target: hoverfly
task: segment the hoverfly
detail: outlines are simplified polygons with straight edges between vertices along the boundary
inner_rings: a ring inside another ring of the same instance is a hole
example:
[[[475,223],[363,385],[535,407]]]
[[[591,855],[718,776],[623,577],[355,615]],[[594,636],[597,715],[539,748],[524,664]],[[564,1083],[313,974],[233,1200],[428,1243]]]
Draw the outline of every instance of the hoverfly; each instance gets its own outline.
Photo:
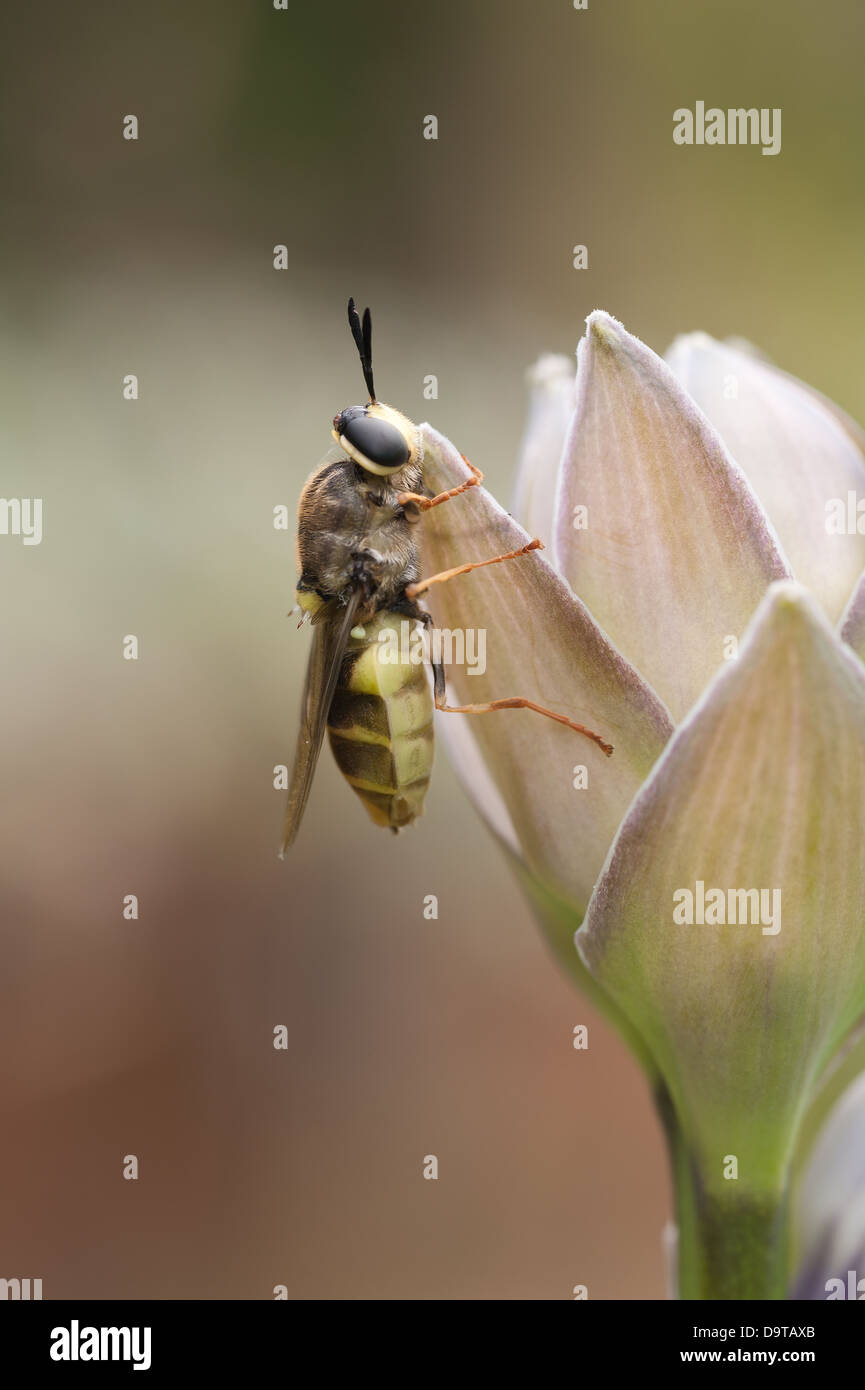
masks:
[[[433,692],[422,665],[379,660],[384,635],[406,618],[430,625],[432,616],[418,606],[417,598],[433,585],[481,567],[518,558],[543,546],[537,539],[518,550],[421,579],[413,528],[425,511],[455,498],[482,483],[483,473],[464,458],[472,477],[448,491],[434,494],[424,485],[422,433],[405,415],[377,399],[373,380],[370,311],[366,308],[362,320],[349,299],[348,318],[369,395],[367,404],[348,407],[334,417],[332,433],[343,454],[318,468],[303,487],[298,510],[297,551],[297,602],[314,631],[302,703],[302,714],[280,855],[295,841],[326,730],[337,765],[376,824],[398,831],[421,815],[433,763],[433,709],[451,713],[483,713],[524,707],[551,718],[596,742],[608,756],[613,748],[593,731],[527,699],[513,696],[482,705],[448,706],[443,665],[433,660]]]

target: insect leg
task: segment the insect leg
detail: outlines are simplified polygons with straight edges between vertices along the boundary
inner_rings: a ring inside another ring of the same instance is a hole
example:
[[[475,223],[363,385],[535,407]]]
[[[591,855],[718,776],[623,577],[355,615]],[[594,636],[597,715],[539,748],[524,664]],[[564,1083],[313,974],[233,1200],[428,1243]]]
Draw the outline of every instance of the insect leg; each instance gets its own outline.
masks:
[[[433,662],[434,694],[435,707],[440,711],[449,713],[480,714],[507,709],[529,709],[564,725],[581,734],[598,745],[607,756],[613,755],[613,747],[598,734],[585,726],[524,697],[511,697],[480,704],[454,706],[447,704],[445,673],[442,663]],[[471,563],[441,572],[417,583],[406,586],[405,595],[410,601],[434,585],[479,568],[517,558],[532,551],[543,548],[542,541],[535,539],[520,549],[482,561]]]
[[[402,505],[410,504],[422,511],[428,510],[432,507],[440,505],[473,487],[479,486],[483,480],[483,472],[462,455],[463,461],[471,471],[473,476],[461,484],[453,488],[442,492],[430,498],[417,493],[407,492],[398,494],[398,502]]]
[[[598,734],[585,726],[524,697],[513,697],[495,700],[487,703],[454,706],[447,704],[445,674],[443,664],[433,662],[433,670],[435,707],[442,712],[468,714],[482,714],[507,709],[526,709],[534,711],[566,726],[597,744],[607,756],[611,756],[614,748]]]
[[[472,562],[447,570],[406,586],[405,594],[411,601],[434,585],[480,568],[520,557],[532,551],[543,549],[543,543],[536,538],[522,548],[478,562]]]

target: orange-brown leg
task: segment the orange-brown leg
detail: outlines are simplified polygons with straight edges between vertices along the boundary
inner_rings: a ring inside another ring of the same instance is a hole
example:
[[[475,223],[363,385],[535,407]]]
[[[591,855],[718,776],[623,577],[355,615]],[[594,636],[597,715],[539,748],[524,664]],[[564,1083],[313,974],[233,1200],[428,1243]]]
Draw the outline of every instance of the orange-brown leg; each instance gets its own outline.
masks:
[[[423,580],[406,586],[405,594],[408,599],[413,600],[434,585],[480,568],[518,558],[530,552],[544,548],[542,542],[536,538],[522,548],[478,562],[467,563],[452,569],[440,572]]]
[[[462,494],[469,489],[481,485],[484,474],[462,454],[463,461],[473,474],[472,478],[453,488],[442,492],[431,498],[425,497],[420,494],[409,492],[399,493],[397,500],[402,505],[410,504],[423,511],[442,504],[448,500]]]
[[[480,714],[507,709],[526,709],[534,711],[566,726],[597,744],[607,756],[611,756],[614,750],[612,745],[607,742],[597,733],[581,724],[523,697],[513,697],[495,700],[484,704],[474,704],[462,706],[453,706],[445,703],[445,697],[436,693],[435,705],[438,710],[449,713]]]
[[[613,747],[597,733],[585,726],[524,697],[509,697],[481,704],[454,706],[447,704],[444,667],[439,663],[433,662],[435,708],[443,712],[469,714],[480,714],[508,709],[529,709],[570,728],[598,745],[607,756],[613,755]],[[412,600],[435,584],[443,582],[476,569],[517,558],[543,547],[541,540],[534,539],[524,547],[483,561],[471,563],[441,572],[415,584],[406,586],[405,596]]]

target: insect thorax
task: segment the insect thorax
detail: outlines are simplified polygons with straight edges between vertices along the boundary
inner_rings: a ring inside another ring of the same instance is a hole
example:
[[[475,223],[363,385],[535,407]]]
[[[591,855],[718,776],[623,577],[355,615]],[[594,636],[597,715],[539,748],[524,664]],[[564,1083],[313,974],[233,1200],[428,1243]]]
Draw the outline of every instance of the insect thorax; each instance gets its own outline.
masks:
[[[399,492],[416,490],[423,485],[419,467],[403,468],[393,479],[372,479],[347,458],[325,466],[309,480],[301,497],[298,518],[297,554],[301,591],[314,591],[326,598],[345,594],[361,574],[368,591],[376,596],[373,608],[385,608],[398,602],[406,585],[418,579],[419,563],[412,528],[397,500]]]

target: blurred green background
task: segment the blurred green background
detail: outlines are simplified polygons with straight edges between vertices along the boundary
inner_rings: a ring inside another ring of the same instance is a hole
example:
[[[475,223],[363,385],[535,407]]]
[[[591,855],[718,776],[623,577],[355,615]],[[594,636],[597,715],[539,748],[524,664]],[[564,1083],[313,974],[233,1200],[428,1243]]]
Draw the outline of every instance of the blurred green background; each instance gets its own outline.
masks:
[[[449,434],[507,501],[523,422],[525,368],[541,350],[574,351],[586,313],[603,306],[660,352],[679,330],[745,335],[860,418],[865,414],[862,345],[864,14],[861,2],[595,0],[581,13],[568,0],[298,5],[111,1],[7,11],[0,64],[2,494],[45,498],[42,546],[0,536],[5,728],[0,1003],[3,1277],[42,1277],[45,1297],[269,1298],[279,1282],[296,1298],[568,1298],[578,1282],[595,1298],[664,1297],[661,1239],[670,1203],[661,1137],[636,1065],[553,964],[504,864],[440,754],[424,820],[396,843],[373,827],[325,754],[296,852],[277,862],[283,795],[272,789],[272,766],[291,759],[308,637],[284,617],[293,602],[293,546],[270,522],[328,448],[331,416],[363,393],[343,314],[349,293],[374,307],[377,384],[384,398]],[[672,112],[695,103],[783,108],[783,153],[673,146]],[[577,1022],[590,1023],[589,1053],[570,1046]],[[140,661],[120,659],[124,634],[140,637]],[[140,921],[122,920],[125,893],[140,895]],[[122,1181],[124,1154],[139,1155],[139,1182]],[[426,1153],[439,1156],[439,1182],[420,1177]],[[122,400],[125,374],[139,375],[140,400]],[[574,244],[589,246],[589,270],[571,268]],[[121,138],[126,113],[139,116],[138,142]],[[424,115],[438,115],[439,141],[422,139]],[[274,244],[288,245],[289,270],[272,269]],[[439,895],[439,921],[423,920],[426,893]],[[273,1051],[272,1029],[287,1024],[289,1051]],[[423,401],[423,376],[438,376],[439,400]]]

